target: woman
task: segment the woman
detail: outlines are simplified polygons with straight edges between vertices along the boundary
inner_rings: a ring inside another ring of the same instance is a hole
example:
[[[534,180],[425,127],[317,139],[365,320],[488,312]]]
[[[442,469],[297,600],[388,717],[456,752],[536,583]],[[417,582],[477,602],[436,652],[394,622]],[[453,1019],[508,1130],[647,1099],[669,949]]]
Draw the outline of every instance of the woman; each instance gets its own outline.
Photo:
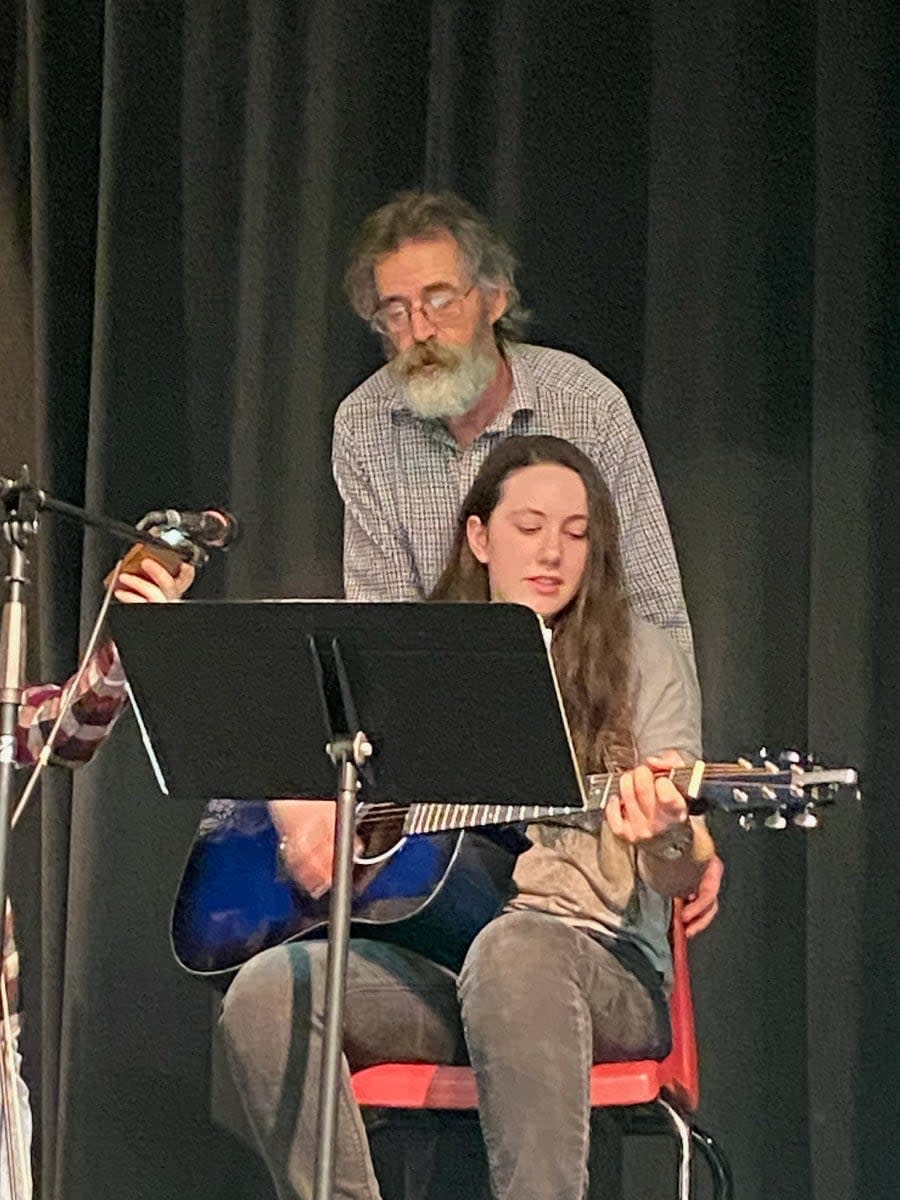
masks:
[[[578,450],[560,439],[510,437],[487,458],[463,506],[454,547],[433,598],[458,601],[503,600],[532,607],[552,630],[552,651],[579,761],[584,770],[621,767],[620,801],[608,807],[605,821],[529,828],[531,847],[516,863],[516,898],[476,937],[458,977],[412,952],[373,941],[351,941],[345,1016],[345,1055],[352,1070],[388,1059],[472,1063],[477,1080],[494,1200],[581,1200],[586,1182],[589,1105],[587,1084],[590,1062],[662,1056],[667,1052],[668,897],[694,891],[715,849],[702,823],[689,822],[684,801],[669,780],[636,763],[642,758],[671,765],[699,752],[699,704],[691,671],[668,636],[631,617],[623,585],[613,503],[593,464]],[[232,1069],[280,1198],[311,1196],[324,988],[324,945],[293,944],[259,954],[240,971],[224,1001],[222,1021]],[[360,1117],[345,1072],[342,1085],[335,1195],[370,1200],[379,1196]],[[293,829],[287,802],[272,812],[281,832],[288,868],[302,886],[321,886],[322,870],[307,872],[304,855],[292,849],[293,833],[303,840],[303,806],[296,806]]]

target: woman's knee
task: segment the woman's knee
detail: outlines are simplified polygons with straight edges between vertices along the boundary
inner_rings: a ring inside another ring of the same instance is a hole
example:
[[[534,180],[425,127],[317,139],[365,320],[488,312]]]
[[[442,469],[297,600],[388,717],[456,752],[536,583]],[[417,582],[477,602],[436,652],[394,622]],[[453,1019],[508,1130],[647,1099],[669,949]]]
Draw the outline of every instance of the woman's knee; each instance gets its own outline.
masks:
[[[299,1001],[305,996],[308,1002],[312,990],[315,967],[306,946],[293,944],[264,951],[250,959],[238,972],[223,999],[219,1022],[229,1044],[238,1048],[262,1023],[269,1025],[274,1021],[290,1021]]]
[[[459,986],[461,998],[475,987],[508,987],[512,982],[528,984],[528,980],[544,974],[558,980],[570,955],[568,941],[572,931],[556,919],[537,912],[516,911],[502,914],[482,929],[472,944],[460,974]]]

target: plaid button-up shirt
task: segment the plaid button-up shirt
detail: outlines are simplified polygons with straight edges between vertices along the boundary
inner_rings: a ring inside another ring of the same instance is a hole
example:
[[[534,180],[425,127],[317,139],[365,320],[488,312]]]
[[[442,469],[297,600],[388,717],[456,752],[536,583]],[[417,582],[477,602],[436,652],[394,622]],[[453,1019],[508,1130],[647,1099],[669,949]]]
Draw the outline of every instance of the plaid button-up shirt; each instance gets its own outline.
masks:
[[[506,406],[471,446],[462,449],[441,421],[421,419],[411,411],[387,366],[374,374],[344,400],[336,413],[333,446],[334,476],[344,503],[344,578],[346,598],[353,600],[421,600],[433,589],[449,553],[460,506],[484,460],[499,441],[511,434],[549,434],[571,441],[595,461],[617,505],[624,563],[634,609],[651,623],[670,630],[683,649],[693,658],[692,638],[670,531],[646,448],[621,390],[586,361],[562,351],[517,344],[506,350],[514,384]]]

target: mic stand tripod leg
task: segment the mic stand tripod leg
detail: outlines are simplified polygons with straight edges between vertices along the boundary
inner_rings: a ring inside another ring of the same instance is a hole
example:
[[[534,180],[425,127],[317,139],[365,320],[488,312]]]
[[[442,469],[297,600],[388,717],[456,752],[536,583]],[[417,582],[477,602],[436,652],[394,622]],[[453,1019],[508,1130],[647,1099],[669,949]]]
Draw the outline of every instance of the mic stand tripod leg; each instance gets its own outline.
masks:
[[[320,1084],[314,1200],[332,1200],[342,1038],[343,1015],[352,899],[352,878],[356,825],[356,811],[360,768],[371,753],[371,747],[364,735],[359,731],[352,740],[342,739],[330,744],[329,753],[338,767],[338,785],[333,884],[331,896],[326,974],[325,1020]]]

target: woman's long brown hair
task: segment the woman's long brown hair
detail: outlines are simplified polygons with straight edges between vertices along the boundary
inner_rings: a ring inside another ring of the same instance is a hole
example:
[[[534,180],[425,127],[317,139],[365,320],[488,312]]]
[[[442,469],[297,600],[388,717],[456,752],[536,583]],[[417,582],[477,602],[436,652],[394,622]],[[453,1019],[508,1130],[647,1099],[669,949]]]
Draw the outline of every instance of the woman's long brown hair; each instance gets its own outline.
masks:
[[[468,519],[474,514],[486,526],[501,497],[504,483],[514,471],[539,463],[557,464],[577,472],[586,489],[588,506],[588,556],[581,583],[571,603],[553,620],[552,652],[578,761],[585,771],[634,765],[629,696],[631,657],[631,624],[619,544],[617,514],[609,491],[593,462],[572,444],[558,437],[542,436],[509,436],[486,458],[462,506],[451,555],[430,599],[442,601],[487,602],[490,598],[487,567],[476,559],[469,546],[466,531]]]

